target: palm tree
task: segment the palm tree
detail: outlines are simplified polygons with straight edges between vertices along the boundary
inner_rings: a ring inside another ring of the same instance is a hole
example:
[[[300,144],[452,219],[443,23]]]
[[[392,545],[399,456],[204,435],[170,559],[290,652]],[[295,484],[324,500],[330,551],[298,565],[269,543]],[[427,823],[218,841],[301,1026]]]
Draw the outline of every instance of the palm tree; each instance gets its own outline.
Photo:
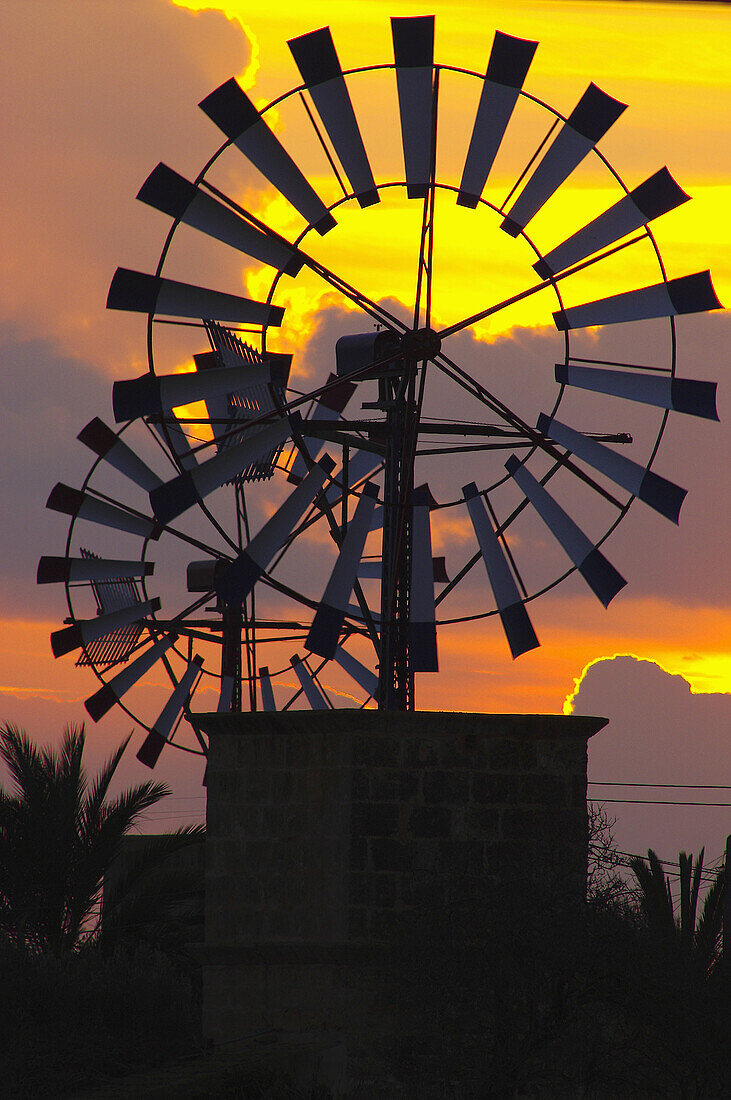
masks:
[[[655,852],[650,848],[647,861],[635,856],[629,864],[637,880],[640,893],[640,904],[645,923],[661,951],[674,953],[703,978],[709,975],[718,961],[721,953],[723,914],[723,900],[726,878],[725,869],[717,870],[698,917],[698,905],[703,871],[704,849],[696,859],[682,851],[679,855],[680,910],[677,918],[671,891],[670,883]]]
[[[98,911],[105,875],[118,854],[123,839],[144,812],[171,793],[166,784],[145,782],[110,799],[108,790],[130,738],[122,742],[93,780],[88,780],[82,761],[85,739],[85,727],[66,727],[60,749],[35,747],[25,732],[12,725],[0,726],[0,753],[15,788],[11,793],[0,789],[0,934],[24,952],[50,951],[59,954],[73,949],[99,929],[93,918]],[[200,840],[203,827],[192,827],[169,835],[157,854],[158,861],[174,849]]]

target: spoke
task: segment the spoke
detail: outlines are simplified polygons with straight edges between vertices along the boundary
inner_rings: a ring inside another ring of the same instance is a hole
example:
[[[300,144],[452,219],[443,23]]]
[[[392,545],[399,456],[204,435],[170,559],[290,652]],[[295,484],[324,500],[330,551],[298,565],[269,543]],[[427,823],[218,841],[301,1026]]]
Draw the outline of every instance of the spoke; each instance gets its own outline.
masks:
[[[451,335],[470,327],[474,324],[540,292],[550,286],[588,267],[593,265],[634,244],[647,238],[646,232],[619,245],[552,277],[547,278],[536,284],[508,298],[464,319],[459,322],[440,331],[439,336],[442,340]]]
[[[382,306],[374,302],[321,263],[298,248],[297,254],[309,268],[360,308],[389,329],[402,332],[407,331],[407,326]],[[208,180],[201,181],[205,187],[258,229],[269,235],[279,237],[271,228],[214,186]],[[287,242],[292,248],[296,248],[294,244]]]
[[[479,550],[462,568],[445,587],[435,599],[435,606],[439,605],[483,557]],[[502,524],[498,523],[492,507],[488,504],[494,521],[497,535],[500,539],[507,529],[528,505],[528,499],[524,498],[521,502],[511,513]],[[556,463],[540,480],[541,485],[545,485],[561,467],[561,463]],[[523,588],[523,584],[516,569],[516,574]],[[505,540],[503,544],[507,551],[509,546]],[[479,618],[485,616],[479,615],[468,618]],[[459,503],[465,503],[463,498]],[[485,496],[486,503],[488,503],[486,495]],[[509,554],[512,562],[512,554]]]
[[[536,429],[532,428],[515,413],[491,394],[466,372],[441,353],[434,360],[439,369],[508,422],[524,433],[531,442],[569,470],[610,503],[621,510],[625,507],[617,499],[572,462],[559,448]]]

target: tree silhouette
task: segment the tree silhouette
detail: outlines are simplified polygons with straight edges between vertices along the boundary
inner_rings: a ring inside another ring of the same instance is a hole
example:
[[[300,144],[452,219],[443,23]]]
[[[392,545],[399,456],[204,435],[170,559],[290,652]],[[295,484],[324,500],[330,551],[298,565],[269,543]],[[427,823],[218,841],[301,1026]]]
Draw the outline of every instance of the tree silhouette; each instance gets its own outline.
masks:
[[[698,908],[703,871],[704,848],[696,859],[684,852],[679,853],[679,911],[677,916],[669,881],[655,852],[649,848],[647,861],[635,856],[629,863],[639,886],[641,910],[647,927],[661,952],[675,956],[704,979],[709,975],[718,961],[721,951],[723,915],[723,898],[726,878],[725,869],[717,870],[712,884],[704,900],[699,917]]]
[[[74,948],[98,931],[98,911],[105,875],[118,853],[123,839],[143,813],[171,792],[164,783],[144,782],[110,799],[108,790],[130,738],[118,747],[93,780],[88,779],[82,761],[85,739],[85,727],[66,727],[60,749],[35,747],[25,732],[12,725],[0,726],[0,757],[8,768],[14,789],[11,793],[0,789],[0,934],[24,952],[52,952],[59,955]],[[192,827],[168,835],[156,853],[151,848],[146,865],[162,859],[174,849],[200,840],[203,827]]]

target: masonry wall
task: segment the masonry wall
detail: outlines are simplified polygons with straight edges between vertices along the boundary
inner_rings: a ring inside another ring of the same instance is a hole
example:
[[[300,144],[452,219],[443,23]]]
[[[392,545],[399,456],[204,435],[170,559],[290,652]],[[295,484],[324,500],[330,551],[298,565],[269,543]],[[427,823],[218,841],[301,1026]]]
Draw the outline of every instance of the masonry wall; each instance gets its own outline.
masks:
[[[320,1051],[337,1051],[338,1074],[350,1081],[379,1082],[394,1081],[426,1058],[465,1031],[460,1012],[474,1019],[476,996],[487,1006],[503,981],[545,967],[547,937],[571,936],[584,898],[587,853],[586,742],[606,721],[580,717],[418,713],[343,711],[203,716],[201,726],[209,734],[204,1028],[219,1046],[267,1029]]]

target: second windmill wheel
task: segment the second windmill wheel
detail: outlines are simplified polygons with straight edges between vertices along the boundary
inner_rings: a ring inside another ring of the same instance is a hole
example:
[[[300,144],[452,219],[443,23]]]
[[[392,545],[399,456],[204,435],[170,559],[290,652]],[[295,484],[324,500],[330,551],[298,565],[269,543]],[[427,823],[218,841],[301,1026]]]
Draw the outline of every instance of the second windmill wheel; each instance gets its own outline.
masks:
[[[531,601],[574,573],[605,607],[626,583],[603,545],[635,499],[676,523],[685,493],[654,459],[669,411],[715,419],[715,384],[677,375],[675,316],[720,308],[707,271],[668,277],[649,223],[689,198],[664,167],[629,188],[597,146],[626,106],[592,83],[564,116],[525,88],[537,43],[497,32],[485,70],[477,73],[434,61],[434,18],[392,18],[393,58],[382,65],[344,71],[328,27],[289,42],[301,82],[261,110],[232,78],[199,105],[225,140],[194,180],[160,163],[137,197],[172,220],[155,272],[117,269],[107,306],[147,315],[149,370],[113,386],[113,425],[97,417],[78,436],[95,457],[81,488],[57,484],[47,505],[72,517],[64,556],[41,559],[38,582],[65,582],[70,618],[51,638],[55,655],[74,653],[102,682],[85,705],[96,721],[118,702],[149,731],[139,757],[152,766],[167,743],[205,754],[194,711],[373,705],[395,710],[415,707],[414,674],[439,671],[439,638],[470,620],[503,633],[512,658],[540,644],[531,618]],[[586,182],[607,200],[599,210],[574,200]]]

